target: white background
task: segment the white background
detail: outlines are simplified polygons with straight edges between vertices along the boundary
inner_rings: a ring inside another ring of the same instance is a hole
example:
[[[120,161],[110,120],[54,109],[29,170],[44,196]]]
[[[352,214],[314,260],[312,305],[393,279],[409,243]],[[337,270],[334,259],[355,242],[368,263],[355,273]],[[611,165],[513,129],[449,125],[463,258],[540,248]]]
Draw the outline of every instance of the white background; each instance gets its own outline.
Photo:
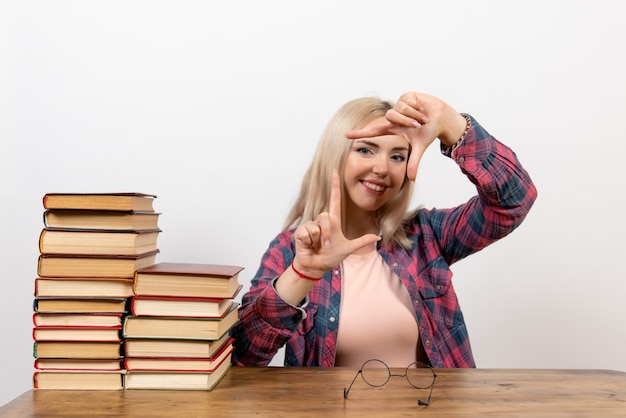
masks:
[[[270,240],[280,229],[324,125],[341,103],[356,97],[374,94],[393,101],[408,89],[440,96],[459,110],[471,113],[495,136],[513,148],[536,182],[540,197],[524,224],[512,235],[454,266],[455,284],[465,314],[479,367],[542,368],[600,368],[626,371],[626,324],[624,242],[626,102],[626,30],[619,2],[605,1],[328,1],[41,1],[13,0],[0,4],[0,231],[2,357],[0,363],[0,405],[32,387],[32,301],[42,217],[42,196],[48,192],[136,191],[157,194],[156,209],[161,213],[158,261],[210,262],[245,266],[240,278],[247,287]],[[453,163],[432,147],[422,161],[413,205],[446,207],[465,201],[474,191]]]

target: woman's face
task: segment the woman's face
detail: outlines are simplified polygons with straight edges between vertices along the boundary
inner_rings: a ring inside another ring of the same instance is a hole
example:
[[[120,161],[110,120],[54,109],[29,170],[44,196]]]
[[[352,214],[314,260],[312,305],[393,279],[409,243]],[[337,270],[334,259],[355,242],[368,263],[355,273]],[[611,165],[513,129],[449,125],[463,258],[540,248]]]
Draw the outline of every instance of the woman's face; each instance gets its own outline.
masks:
[[[380,208],[399,192],[406,178],[406,169],[409,152],[409,144],[403,137],[395,135],[385,135],[376,137],[353,140],[347,155],[344,168],[344,185],[347,213],[352,213],[356,210],[372,212]],[[385,117],[379,117],[365,126],[370,127],[387,123]]]

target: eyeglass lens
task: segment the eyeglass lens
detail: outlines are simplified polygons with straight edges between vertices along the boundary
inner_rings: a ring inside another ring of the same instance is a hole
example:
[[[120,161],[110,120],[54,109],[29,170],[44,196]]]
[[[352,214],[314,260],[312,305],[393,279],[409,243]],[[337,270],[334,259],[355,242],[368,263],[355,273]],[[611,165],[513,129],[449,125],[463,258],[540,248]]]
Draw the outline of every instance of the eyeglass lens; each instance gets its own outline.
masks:
[[[406,368],[404,374],[394,375],[384,361],[376,359],[372,359],[365,362],[361,370],[363,380],[371,386],[378,387],[385,385],[392,376],[405,377],[412,386],[419,389],[429,388],[433,384],[434,376],[433,370],[425,364],[418,362],[414,362]]]
[[[418,399],[418,404],[424,406],[428,406],[431,398],[435,382],[437,376],[432,368],[426,364],[419,362],[415,362],[406,367],[402,374],[393,374],[385,362],[377,359],[370,359],[364,363],[353,379],[348,388],[344,388],[344,398],[347,398],[350,390],[360,373],[362,378],[368,385],[375,387],[380,387],[386,384],[392,376],[401,377],[405,377],[410,385],[418,389],[426,389],[430,388],[430,393],[426,402]]]

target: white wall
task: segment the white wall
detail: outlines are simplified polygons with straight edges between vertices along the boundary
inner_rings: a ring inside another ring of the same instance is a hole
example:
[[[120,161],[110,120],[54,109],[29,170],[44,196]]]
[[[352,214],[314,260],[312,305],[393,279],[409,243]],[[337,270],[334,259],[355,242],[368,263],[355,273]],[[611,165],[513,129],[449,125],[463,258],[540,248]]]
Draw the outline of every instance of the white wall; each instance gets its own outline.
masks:
[[[262,253],[281,225],[324,125],[336,108],[351,98],[372,94],[393,100],[409,89],[439,95],[460,110],[471,113],[493,134],[514,149],[536,182],[540,197],[526,221],[513,235],[455,266],[455,281],[480,367],[600,368],[626,371],[626,325],[624,241],[626,226],[624,219],[626,61],[623,44],[626,34],[619,2],[595,1],[344,1],[319,0],[307,3],[288,1],[13,1],[0,4],[0,223],[2,358],[0,365],[0,405],[30,389],[33,369],[31,323],[33,292],[44,193],[55,191],[138,191],[158,194],[155,206],[162,213],[159,261],[211,262],[243,265],[242,281],[247,284],[257,268]],[[473,191],[453,163],[431,148],[422,162],[415,203],[441,207],[463,202]]]

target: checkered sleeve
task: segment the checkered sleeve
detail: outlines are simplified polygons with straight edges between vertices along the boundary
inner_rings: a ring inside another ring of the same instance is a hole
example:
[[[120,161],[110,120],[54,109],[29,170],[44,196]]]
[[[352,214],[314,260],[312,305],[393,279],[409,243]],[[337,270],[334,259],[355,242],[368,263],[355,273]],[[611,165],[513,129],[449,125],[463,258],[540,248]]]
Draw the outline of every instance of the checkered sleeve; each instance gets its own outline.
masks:
[[[433,211],[431,221],[440,234],[438,238],[449,265],[483,248],[510,233],[519,226],[525,218],[537,197],[537,190],[529,175],[518,160],[516,154],[509,148],[494,138],[470,115],[471,127],[464,141],[450,153],[450,157],[457,163],[461,170],[477,188],[477,194],[466,203],[455,208],[439,211]]]
[[[262,258],[261,265],[252,281],[250,290],[243,296],[242,303],[239,313],[239,321],[231,331],[231,336],[235,337],[235,348],[232,361],[234,365],[254,365],[265,366],[270,362],[278,350],[293,336],[305,314],[303,309],[286,303],[275,291],[274,282],[285,270],[293,258],[293,248],[291,244],[291,234],[287,230],[275,238]]]

